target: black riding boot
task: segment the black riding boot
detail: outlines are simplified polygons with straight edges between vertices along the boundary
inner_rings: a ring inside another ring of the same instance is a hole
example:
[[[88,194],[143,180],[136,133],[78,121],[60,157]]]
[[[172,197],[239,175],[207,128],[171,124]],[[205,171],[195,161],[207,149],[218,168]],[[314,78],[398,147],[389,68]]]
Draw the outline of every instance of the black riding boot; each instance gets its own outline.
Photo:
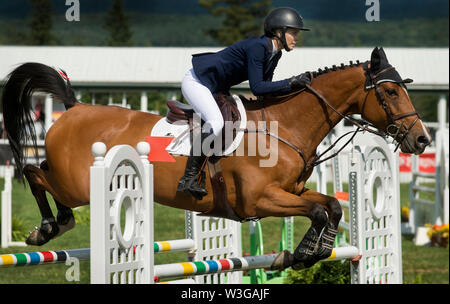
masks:
[[[208,151],[202,151],[200,156],[193,156],[194,145],[192,145],[189,158],[188,159],[184,175],[180,180],[178,185],[177,192],[190,193],[196,200],[201,200],[204,196],[208,194],[207,190],[204,187],[204,185],[200,185],[197,180],[197,177],[206,158],[206,156],[204,152],[208,153]],[[204,139],[211,135],[211,133],[201,133],[201,143],[203,143]]]

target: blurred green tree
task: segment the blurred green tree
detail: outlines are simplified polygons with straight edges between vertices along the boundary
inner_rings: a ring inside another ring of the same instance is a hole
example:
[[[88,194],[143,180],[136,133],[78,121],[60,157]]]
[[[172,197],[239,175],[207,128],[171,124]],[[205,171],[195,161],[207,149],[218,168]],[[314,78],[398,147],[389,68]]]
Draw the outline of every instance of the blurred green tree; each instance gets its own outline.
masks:
[[[131,46],[134,44],[131,39],[132,35],[128,22],[128,17],[125,15],[123,7],[122,0],[114,0],[113,5],[108,12],[105,21],[104,28],[109,31],[110,34],[107,40],[107,45],[112,46]]]
[[[257,1],[247,0],[199,0],[199,4],[210,12],[214,16],[219,17],[223,20],[221,25],[219,28],[206,30],[204,33],[223,45],[229,45],[246,38],[261,35],[263,31],[263,18],[268,14],[272,0],[261,0]]]
[[[50,0],[30,0],[29,4],[33,8],[31,12],[31,19],[29,23],[30,29],[31,27],[31,32],[29,44],[34,45],[52,45],[57,44],[57,40],[55,36],[51,33],[52,23],[52,17],[51,13],[52,7]]]

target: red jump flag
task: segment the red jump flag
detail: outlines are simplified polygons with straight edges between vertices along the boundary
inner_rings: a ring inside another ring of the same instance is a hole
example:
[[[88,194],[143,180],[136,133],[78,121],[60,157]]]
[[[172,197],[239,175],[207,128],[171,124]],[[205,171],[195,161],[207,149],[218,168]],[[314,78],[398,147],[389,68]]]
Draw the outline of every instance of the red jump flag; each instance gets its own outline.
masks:
[[[347,192],[336,192],[334,196],[336,199],[345,200],[343,201],[348,201],[349,199],[349,193]]]
[[[176,160],[168,153],[166,149],[167,147],[172,141],[175,137],[165,137],[151,136],[147,136],[146,139],[150,146],[150,152],[148,155],[148,160],[151,162],[159,161],[162,162],[176,162]]]

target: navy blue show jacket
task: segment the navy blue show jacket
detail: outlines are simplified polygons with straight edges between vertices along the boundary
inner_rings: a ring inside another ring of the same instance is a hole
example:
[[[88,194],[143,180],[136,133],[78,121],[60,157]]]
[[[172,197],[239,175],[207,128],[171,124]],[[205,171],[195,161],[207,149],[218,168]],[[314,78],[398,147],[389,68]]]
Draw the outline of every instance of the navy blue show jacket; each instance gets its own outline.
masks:
[[[281,56],[281,50],[270,59],[272,52],[272,42],[267,36],[261,36],[240,41],[216,53],[205,53],[193,55],[192,62],[193,68],[196,75],[203,84],[215,95],[219,93],[228,94],[231,87],[249,79],[250,88],[253,94],[257,96],[271,93],[274,94],[285,94],[290,92],[290,87],[288,79],[272,82],[273,73]]]

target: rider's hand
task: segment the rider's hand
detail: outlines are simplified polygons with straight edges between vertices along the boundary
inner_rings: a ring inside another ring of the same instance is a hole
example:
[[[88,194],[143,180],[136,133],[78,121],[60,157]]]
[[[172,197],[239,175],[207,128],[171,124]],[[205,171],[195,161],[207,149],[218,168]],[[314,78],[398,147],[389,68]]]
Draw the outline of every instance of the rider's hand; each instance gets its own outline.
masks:
[[[299,75],[291,77],[289,80],[290,87],[292,91],[299,90],[305,88],[306,84],[310,84],[312,82],[311,81],[309,73],[303,73]]]

